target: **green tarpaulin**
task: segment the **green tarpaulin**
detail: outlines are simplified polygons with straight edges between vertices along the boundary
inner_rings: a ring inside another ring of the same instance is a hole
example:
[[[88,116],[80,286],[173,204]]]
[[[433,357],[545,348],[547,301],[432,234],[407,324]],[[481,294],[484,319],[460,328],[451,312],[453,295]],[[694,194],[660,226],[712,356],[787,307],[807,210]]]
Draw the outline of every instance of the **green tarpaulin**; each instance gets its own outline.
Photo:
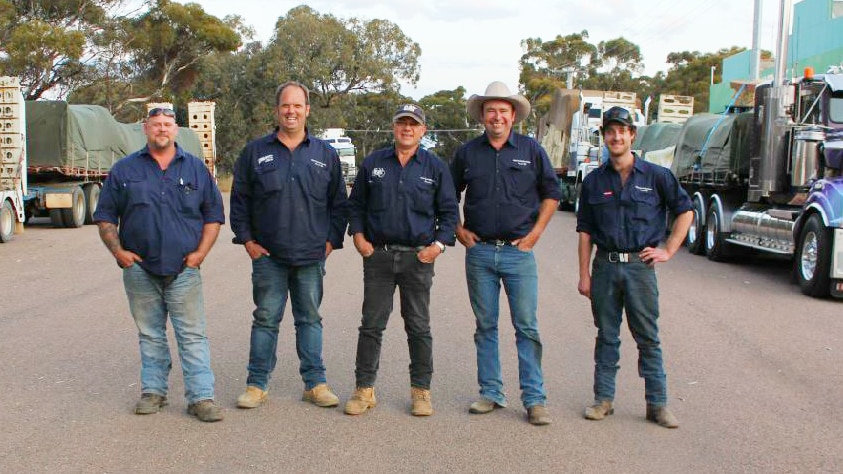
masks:
[[[124,124],[116,121],[106,109],[100,106],[72,104],[62,101],[26,101],[27,131],[27,159],[29,172],[53,172],[71,176],[105,176],[116,161],[143,147],[147,142],[140,123]],[[202,148],[196,133],[186,127],[180,127],[177,143],[188,152],[202,158]]]
[[[707,178],[717,180],[729,178],[747,178],[749,171],[749,136],[753,118],[752,112],[733,115],[709,114],[698,114],[690,117],[681,130],[677,142],[677,147],[671,169],[680,179],[696,173]]]

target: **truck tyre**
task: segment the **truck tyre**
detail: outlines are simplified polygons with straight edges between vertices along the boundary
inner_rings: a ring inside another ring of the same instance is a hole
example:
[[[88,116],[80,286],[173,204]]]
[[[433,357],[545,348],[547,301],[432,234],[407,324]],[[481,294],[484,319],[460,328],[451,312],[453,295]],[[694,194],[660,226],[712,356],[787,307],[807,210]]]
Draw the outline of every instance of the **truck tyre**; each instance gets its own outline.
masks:
[[[49,209],[49,215],[51,223],[54,227],[65,227],[63,218],[63,214],[62,209]]]
[[[725,261],[731,256],[730,249],[730,244],[725,241],[725,234],[721,231],[722,227],[723,218],[717,206],[710,206],[706,222],[705,237],[705,253],[708,258],[713,261]]]
[[[575,214],[578,214],[580,203],[580,199],[582,186],[582,182],[578,182],[575,187],[575,199],[573,209]]]
[[[83,191],[86,208],[84,220],[84,224],[89,225],[94,223],[94,213],[97,207],[100,194],[100,186],[96,183],[89,183],[83,186]]]
[[[824,297],[829,295],[830,289],[830,279],[831,239],[830,230],[825,227],[820,216],[814,213],[807,221],[799,237],[797,250],[795,258],[796,276],[803,294],[814,297]]]
[[[693,219],[686,238],[686,245],[690,253],[698,255],[702,255],[705,254],[705,244],[706,234],[705,227],[702,223],[705,212],[703,205],[698,199],[695,198],[693,208]]]
[[[0,243],[4,243],[10,241],[13,237],[15,225],[15,214],[11,205],[8,200],[4,200],[0,206]]]
[[[77,186],[72,190],[72,207],[68,209],[61,209],[63,222],[65,227],[74,228],[80,227],[85,223],[86,213],[85,197],[81,187]]]

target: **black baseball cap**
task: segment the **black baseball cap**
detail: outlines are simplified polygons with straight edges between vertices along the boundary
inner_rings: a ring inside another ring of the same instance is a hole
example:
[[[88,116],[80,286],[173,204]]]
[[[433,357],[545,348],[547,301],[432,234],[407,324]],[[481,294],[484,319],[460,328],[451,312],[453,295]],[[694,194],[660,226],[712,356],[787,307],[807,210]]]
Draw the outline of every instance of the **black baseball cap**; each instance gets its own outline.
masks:
[[[393,118],[393,122],[403,117],[410,117],[417,121],[420,124],[425,124],[425,114],[422,108],[417,105],[413,104],[405,104],[400,106],[399,106]]]
[[[615,106],[607,110],[603,115],[603,129],[611,122],[615,122],[635,129],[635,127],[631,113],[626,108]]]

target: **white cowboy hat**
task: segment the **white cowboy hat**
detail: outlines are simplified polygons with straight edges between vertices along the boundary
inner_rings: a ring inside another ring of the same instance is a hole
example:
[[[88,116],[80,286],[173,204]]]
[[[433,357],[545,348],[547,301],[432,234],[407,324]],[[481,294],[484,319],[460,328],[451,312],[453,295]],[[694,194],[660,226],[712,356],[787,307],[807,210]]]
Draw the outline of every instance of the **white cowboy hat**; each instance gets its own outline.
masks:
[[[481,96],[476,94],[472,95],[468,100],[467,105],[467,112],[472,119],[480,123],[483,123],[483,103],[489,100],[503,100],[511,103],[515,111],[515,116],[514,123],[518,123],[524,119],[529,115],[531,108],[529,101],[523,96],[519,94],[512,94],[506,84],[500,81],[496,81],[489,84],[486,89],[485,94]]]

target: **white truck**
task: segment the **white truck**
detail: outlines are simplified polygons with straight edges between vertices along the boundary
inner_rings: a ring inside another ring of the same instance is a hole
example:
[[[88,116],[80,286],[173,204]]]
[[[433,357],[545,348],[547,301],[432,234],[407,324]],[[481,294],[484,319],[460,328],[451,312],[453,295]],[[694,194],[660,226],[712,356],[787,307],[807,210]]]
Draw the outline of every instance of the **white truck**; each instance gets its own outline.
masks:
[[[0,77],[0,244],[12,239],[14,234],[23,232],[23,224],[25,219],[24,206],[24,197],[27,193],[26,152],[25,108],[18,78],[12,77]]]
[[[344,178],[347,184],[352,184],[357,174],[356,155],[356,148],[350,138],[345,135],[345,130],[341,128],[326,128],[322,133],[320,138],[325,141],[337,151],[340,159]]]

